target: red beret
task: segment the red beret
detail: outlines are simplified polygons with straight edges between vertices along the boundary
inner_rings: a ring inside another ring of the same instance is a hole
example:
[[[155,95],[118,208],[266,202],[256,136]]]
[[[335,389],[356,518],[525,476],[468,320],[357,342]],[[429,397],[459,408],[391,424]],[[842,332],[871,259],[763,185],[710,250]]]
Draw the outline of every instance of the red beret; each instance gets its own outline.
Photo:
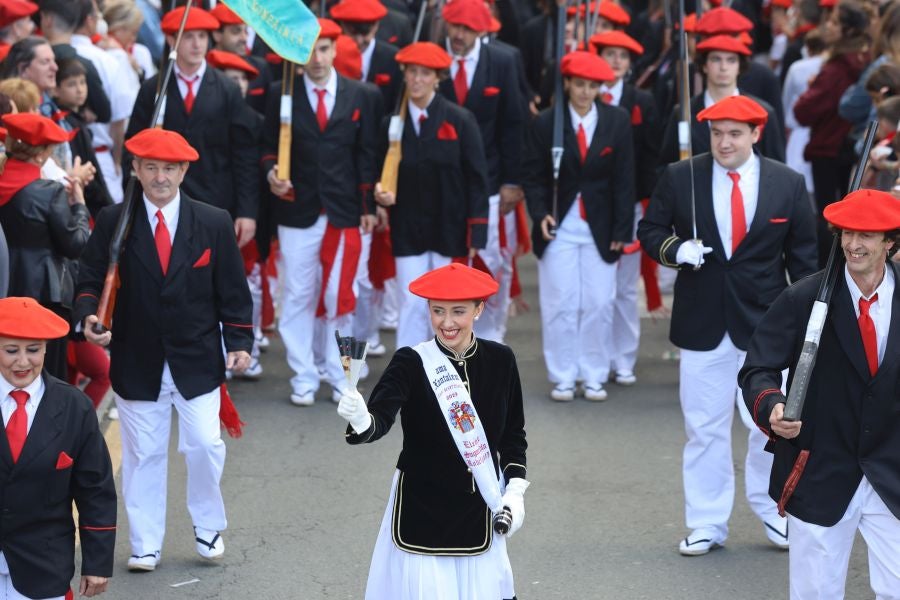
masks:
[[[0,62],[6,59],[8,55],[11,48],[11,45],[0,42]]]
[[[330,39],[334,41],[342,34],[342,30],[338,24],[331,19],[323,18],[319,18],[318,21],[320,28],[319,39]]]
[[[360,80],[362,76],[362,56],[357,44],[353,39],[346,35],[342,35],[337,38],[336,45],[336,54],[333,65],[337,72],[341,75],[348,78],[356,80]]]
[[[212,15],[208,12],[202,9],[192,7],[189,12],[185,27],[185,31],[203,30],[208,31],[217,31],[220,27],[219,21]],[[185,7],[180,7],[166,13],[162,18],[161,23],[161,29],[165,34],[176,35],[180,26],[184,13]]]
[[[237,54],[230,52],[219,50],[212,50],[207,53],[206,57],[208,64],[217,69],[233,69],[245,72],[251,80],[255,78],[259,75],[259,70]]]
[[[856,231],[879,232],[889,231],[900,228],[900,200],[895,199],[890,193],[869,189],[861,189],[845,196],[841,201],[833,203],[825,207],[824,216],[827,221],[836,227],[843,229]]]
[[[688,33],[692,33],[696,31],[696,13],[691,13],[686,15],[684,20],[685,26],[685,31]],[[679,23],[677,21],[675,25],[676,31],[679,27]]]
[[[787,9],[791,8],[793,3],[792,0],[771,0],[771,6],[776,7]]]
[[[125,148],[136,157],[175,163],[196,161],[199,157],[197,151],[177,132],[156,128],[149,128],[141,131],[125,142]]]
[[[607,47],[617,47],[624,48],[629,51],[638,56],[642,54],[644,50],[642,45],[624,32],[616,30],[593,35],[590,39],[590,43],[599,49]]]
[[[748,56],[752,54],[747,46],[740,40],[729,35],[715,35],[704,40],[697,44],[696,49],[699,52],[704,52],[717,51],[735,53],[741,55]]]
[[[595,53],[579,50],[568,53],[564,56],[561,62],[561,72],[563,76],[570,77],[575,77],[600,82],[613,81],[617,78],[611,68],[606,61]]]
[[[837,0],[819,0],[819,6],[822,8],[833,8],[836,6]]]
[[[483,0],[453,0],[445,4],[442,13],[443,19],[450,24],[465,26],[477,32],[487,32],[492,26],[490,12]]]
[[[499,32],[502,28],[502,23],[498,19],[491,15],[491,25],[487,32],[488,33],[495,33]]]
[[[31,15],[38,11],[39,8],[37,4],[24,0],[3,0],[0,4],[0,28],[4,28],[20,19]]]
[[[596,3],[592,2],[588,5],[582,4],[579,11],[578,11],[583,18],[588,10],[593,14],[599,10],[598,16],[618,26],[626,26],[630,24],[631,18],[629,14],[618,4],[608,0],[604,0],[599,3],[599,9]],[[567,14],[571,16],[575,15],[577,8],[573,6],[567,9]]]
[[[452,263],[446,266],[433,270],[421,276],[409,284],[409,291],[415,295],[431,300],[449,301],[464,300],[478,300],[487,298],[498,291],[499,285],[490,275],[466,265],[457,263]]]
[[[737,11],[733,9],[725,7],[718,7],[705,12],[696,23],[696,32],[702,35],[735,34],[750,31],[754,28],[753,22]]]
[[[2,120],[7,130],[7,135],[32,146],[38,146],[56,144],[68,142],[74,137],[75,132],[68,132],[64,130],[51,119],[35,113],[18,113],[2,115]]]
[[[378,21],[385,17],[388,12],[384,5],[378,0],[342,0],[332,7],[330,12],[333,19],[338,21],[355,22],[373,22]]]
[[[448,69],[452,63],[452,59],[443,48],[431,42],[416,42],[400,50],[395,56],[396,63],[405,64],[413,64],[437,70]]]
[[[210,13],[219,23],[221,27],[228,25],[238,25],[245,24],[241,17],[220,1],[216,5],[210,12]]]
[[[768,117],[768,113],[760,104],[745,96],[738,95],[728,97],[699,112],[697,116],[697,121],[733,120],[759,126],[766,124]]]
[[[0,336],[9,338],[20,339],[48,340],[63,337],[69,333],[69,325],[67,321],[41,305],[31,297],[7,297],[0,300]]]

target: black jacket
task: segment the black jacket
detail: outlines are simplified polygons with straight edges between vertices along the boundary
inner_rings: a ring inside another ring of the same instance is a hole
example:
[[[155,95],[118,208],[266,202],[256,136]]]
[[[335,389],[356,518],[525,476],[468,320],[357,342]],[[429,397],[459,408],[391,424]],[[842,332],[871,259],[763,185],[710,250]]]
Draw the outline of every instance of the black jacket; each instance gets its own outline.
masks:
[[[258,207],[258,148],[253,144],[255,123],[252,110],[241,96],[239,88],[222,73],[208,65],[196,95],[191,115],[187,115],[176,78],[172,76],[167,91],[166,110],[163,123],[164,128],[180,133],[199,153],[199,160],[191,164],[182,186],[191,197],[228,211],[233,218],[256,218]],[[142,83],[125,136],[127,139],[151,125],[158,74]],[[130,153],[123,152],[123,171],[128,174],[132,169]]]
[[[490,44],[481,44],[478,62],[463,106],[475,115],[481,133],[486,159],[489,195],[497,194],[503,184],[519,185],[521,181],[521,166],[524,141],[525,111],[525,102],[521,94],[517,74],[517,66],[511,53],[500,50]],[[439,91],[451,102],[458,103],[453,82],[449,77],[440,82]]]
[[[375,162],[376,137],[381,115],[366,84],[348,79],[338,75],[335,104],[324,132],[320,131],[316,118],[315,107],[310,105],[302,76],[294,80],[290,172],[295,196],[293,200],[276,199],[273,209],[274,222],[279,225],[303,228],[311,226],[324,209],[330,224],[339,228],[359,227],[361,214],[374,214],[373,186],[376,179]],[[280,94],[270,92],[263,131],[262,171],[267,174],[277,161],[280,124],[279,117]]]
[[[629,116],[620,108],[597,102],[598,123],[589,147],[585,164],[581,163],[577,142],[567,102],[564,107],[563,142],[564,151],[559,175],[557,223],[565,216],[580,192],[584,202],[586,217],[599,252],[607,263],[614,263],[621,253],[610,251],[611,241],[631,241],[633,237],[635,191],[633,139]],[[551,152],[553,133],[553,108],[541,112],[531,125],[523,164],[525,195],[533,224],[532,241],[535,254],[540,258],[549,243],[543,239],[540,227],[543,218],[552,213],[553,179]]]
[[[402,138],[402,158],[400,163],[396,204],[389,209],[392,247],[395,256],[410,256],[432,251],[448,257],[466,256],[468,248],[484,248],[487,242],[488,194],[483,145],[475,117],[467,110],[436,94],[427,109],[428,117],[421,126],[421,134],[417,137],[411,118],[407,115]],[[379,165],[383,163],[387,150],[388,119],[385,119],[380,138]]]
[[[267,105],[267,95],[273,80],[269,65],[263,57],[252,55],[241,56],[259,71],[259,75],[255,78],[249,81],[247,94],[245,99],[248,105],[259,114],[263,114]]]
[[[786,273],[793,282],[817,270],[817,248],[814,216],[802,176],[780,163],[761,157],[757,209],[746,236],[730,259],[726,259],[713,208],[712,185],[713,158],[709,153],[693,158],[696,206],[697,237],[713,249],[700,269],[680,268],[675,284],[670,333],[670,339],[677,347],[704,352],[716,348],[727,332],[737,348],[746,349],[753,330],[771,303],[787,285]],[[664,266],[675,267],[677,251],[681,244],[692,238],[690,164],[685,160],[668,166],[652,194],[648,208],[638,227],[638,237],[649,256]]]
[[[398,48],[391,44],[377,39],[370,42],[375,44],[366,81],[375,84],[382,93],[384,110],[393,115],[402,85],[402,73],[395,59]]]
[[[487,551],[492,541],[491,514],[478,490],[473,476],[459,454],[426,375],[421,358],[411,347],[398,349],[372,393],[367,406],[374,419],[370,429],[357,436],[348,426],[346,439],[351,445],[375,441],[389,432],[399,411],[403,433],[403,447],[397,462],[401,474],[395,501],[392,537],[399,548],[416,553],[443,555],[475,555]],[[526,477],[526,447],[521,385],[514,355],[509,347],[478,338],[473,346],[459,358],[438,343],[468,387],[475,408],[483,425],[495,467],[506,479]]]
[[[65,596],[74,573],[75,526],[73,522],[72,503],[77,507],[82,558],[81,574],[105,577],[112,577],[115,545],[117,503],[113,471],[107,447],[99,428],[95,410],[91,402],[80,390],[44,373],[45,390],[18,461],[13,463],[6,435],[0,441],[0,547],[8,564],[13,585],[18,592],[30,598]],[[71,466],[65,466],[66,456],[72,460]]]
[[[640,201],[650,196],[655,185],[660,142],[661,136],[659,115],[654,101],[650,93],[636,88],[631,83],[624,83],[621,98],[618,106],[628,113],[632,127],[635,158],[635,186],[636,200]]]
[[[782,132],[785,128],[784,109],[782,99],[782,87],[779,79],[768,65],[751,60],[747,71],[739,76],[737,86],[743,93],[764,100],[774,111]]]
[[[69,260],[77,259],[89,240],[89,211],[81,204],[69,205],[66,191],[60,183],[47,180],[37,180],[24,187],[7,203],[0,207],[0,218],[9,248],[9,296],[30,296],[43,305],[72,306],[74,286]]]
[[[798,438],[788,440],[772,435],[768,419],[775,402],[785,401],[779,390],[782,370],[789,368],[793,374],[802,349],[809,316],[823,273],[804,279],[782,292],[762,319],[752,337],[739,379],[745,402],[757,425],[770,435],[772,442],[769,447],[775,453],[769,491],[772,498],[778,500],[801,449],[809,450],[808,460],[786,510],[792,515],[809,523],[830,527],[842,518],[863,476],[867,479],[895,517],[900,518],[900,315],[900,268],[889,262],[887,268],[893,270],[895,285],[893,298],[878,299],[891,302],[891,321],[884,357],[874,378],[870,375],[850,293],[841,267],[822,334],[801,417],[802,425]]]
[[[222,346],[223,337],[226,351],[250,351],[252,343],[251,299],[231,220],[224,211],[193,200],[182,191],[179,217],[167,274],[163,275],[139,184],[132,226],[122,252],[119,273],[121,283],[113,316],[110,375],[114,392],[126,399],[154,401],[158,398],[164,362],[168,362],[177,390],[187,399],[212,391],[225,379],[225,367]],[[81,260],[73,323],[82,323],[85,317],[96,313],[108,262],[108,248],[122,205],[102,210]]]

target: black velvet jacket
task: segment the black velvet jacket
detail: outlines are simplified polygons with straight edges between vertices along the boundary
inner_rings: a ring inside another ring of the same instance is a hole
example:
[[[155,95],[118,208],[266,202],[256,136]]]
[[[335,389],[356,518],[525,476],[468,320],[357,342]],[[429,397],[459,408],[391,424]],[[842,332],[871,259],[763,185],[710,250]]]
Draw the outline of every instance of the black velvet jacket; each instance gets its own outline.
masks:
[[[427,378],[420,356],[411,348],[405,347],[397,351],[372,393],[368,405],[374,424],[359,436],[348,427],[347,442],[354,444],[376,441],[389,431],[399,410],[404,439],[397,466],[401,473],[393,509],[392,535],[394,543],[404,551],[420,554],[443,555],[477,555],[488,550],[492,541],[491,514],[476,486],[473,476],[460,456]],[[488,439],[495,467],[501,469],[506,480],[526,477],[526,447],[521,385],[514,355],[507,346],[477,338],[460,357],[438,343],[439,348],[446,354],[469,390]]]

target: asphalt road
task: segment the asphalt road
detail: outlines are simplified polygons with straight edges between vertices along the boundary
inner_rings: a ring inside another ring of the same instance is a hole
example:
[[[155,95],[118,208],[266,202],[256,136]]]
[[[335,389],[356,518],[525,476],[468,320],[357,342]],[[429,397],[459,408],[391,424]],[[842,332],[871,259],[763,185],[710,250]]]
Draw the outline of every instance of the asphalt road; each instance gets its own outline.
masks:
[[[526,495],[526,525],[509,543],[519,600],[774,599],[787,597],[787,554],[771,546],[743,497],[743,459],[747,432],[735,417],[734,452],[739,487],[726,547],[703,557],[685,558],[677,553],[677,543],[685,535],[680,465],[684,434],[677,394],[677,362],[663,357],[671,348],[666,339],[668,324],[644,318],[637,385],[628,389],[611,385],[607,402],[552,403],[542,359],[534,261],[529,258],[520,265],[530,312],[511,320],[507,342],[515,349],[524,387],[530,487]],[[223,485],[229,519],[224,560],[211,564],[197,557],[184,498],[185,471],[173,439],[170,454],[168,528],[160,566],[154,573],[132,574],[125,570],[129,549],[127,520],[120,501],[116,570],[105,599],[225,599],[279,600],[362,599],[369,563],[401,441],[398,429],[375,444],[351,448],[343,439],[344,426],[324,384],[314,407],[302,408],[289,405],[289,376],[279,338],[275,335],[263,361],[266,372],[258,383],[234,382],[230,390],[246,424],[244,438],[227,441],[228,453]],[[852,558],[846,598],[871,598],[864,546],[858,539]],[[372,375],[360,388],[372,386],[388,358],[369,359]],[[117,426],[114,422],[108,432],[115,455]]]

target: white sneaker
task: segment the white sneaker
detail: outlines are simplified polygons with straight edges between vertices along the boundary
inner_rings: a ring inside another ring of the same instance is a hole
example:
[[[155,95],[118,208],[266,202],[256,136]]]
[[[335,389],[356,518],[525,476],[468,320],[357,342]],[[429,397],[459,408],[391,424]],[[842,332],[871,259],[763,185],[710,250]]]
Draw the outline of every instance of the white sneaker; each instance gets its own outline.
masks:
[[[225,550],[224,541],[219,532],[194,527],[196,545],[196,549],[199,555],[208,560],[217,560],[222,558]]]
[[[130,556],[127,563],[128,570],[132,572],[147,572],[154,571],[160,561],[160,550],[153,553],[140,556],[136,555]]]
[[[764,530],[769,541],[778,548],[784,550],[789,550],[788,525],[787,518],[779,518],[764,523]]]
[[[619,385],[626,386],[630,386],[636,384],[636,378],[633,372],[629,371],[622,370],[620,371],[616,371],[615,376],[615,383]]]
[[[557,384],[550,393],[551,399],[561,402],[565,402],[574,400],[575,386],[570,384]]]
[[[314,404],[315,398],[314,392],[310,391],[303,391],[299,393],[291,393],[290,398],[291,403],[297,406],[310,406]]]
[[[376,357],[380,357],[385,355],[387,351],[385,346],[382,342],[369,346],[367,352],[367,356]]]
[[[108,411],[107,414],[107,418],[112,421],[119,420],[119,414],[118,410],[116,406],[111,406]]]
[[[244,371],[240,373],[236,373],[235,376],[240,379],[255,381],[259,379],[263,372],[263,369],[258,359],[252,359],[251,365]]]
[[[585,383],[583,387],[584,395],[585,399],[591,401],[603,401],[607,399],[608,395],[606,391],[600,383]]]
[[[679,543],[679,553],[684,556],[695,556],[704,555],[717,548],[722,547],[724,541],[718,541],[713,533],[708,530],[698,529],[692,532]]]

